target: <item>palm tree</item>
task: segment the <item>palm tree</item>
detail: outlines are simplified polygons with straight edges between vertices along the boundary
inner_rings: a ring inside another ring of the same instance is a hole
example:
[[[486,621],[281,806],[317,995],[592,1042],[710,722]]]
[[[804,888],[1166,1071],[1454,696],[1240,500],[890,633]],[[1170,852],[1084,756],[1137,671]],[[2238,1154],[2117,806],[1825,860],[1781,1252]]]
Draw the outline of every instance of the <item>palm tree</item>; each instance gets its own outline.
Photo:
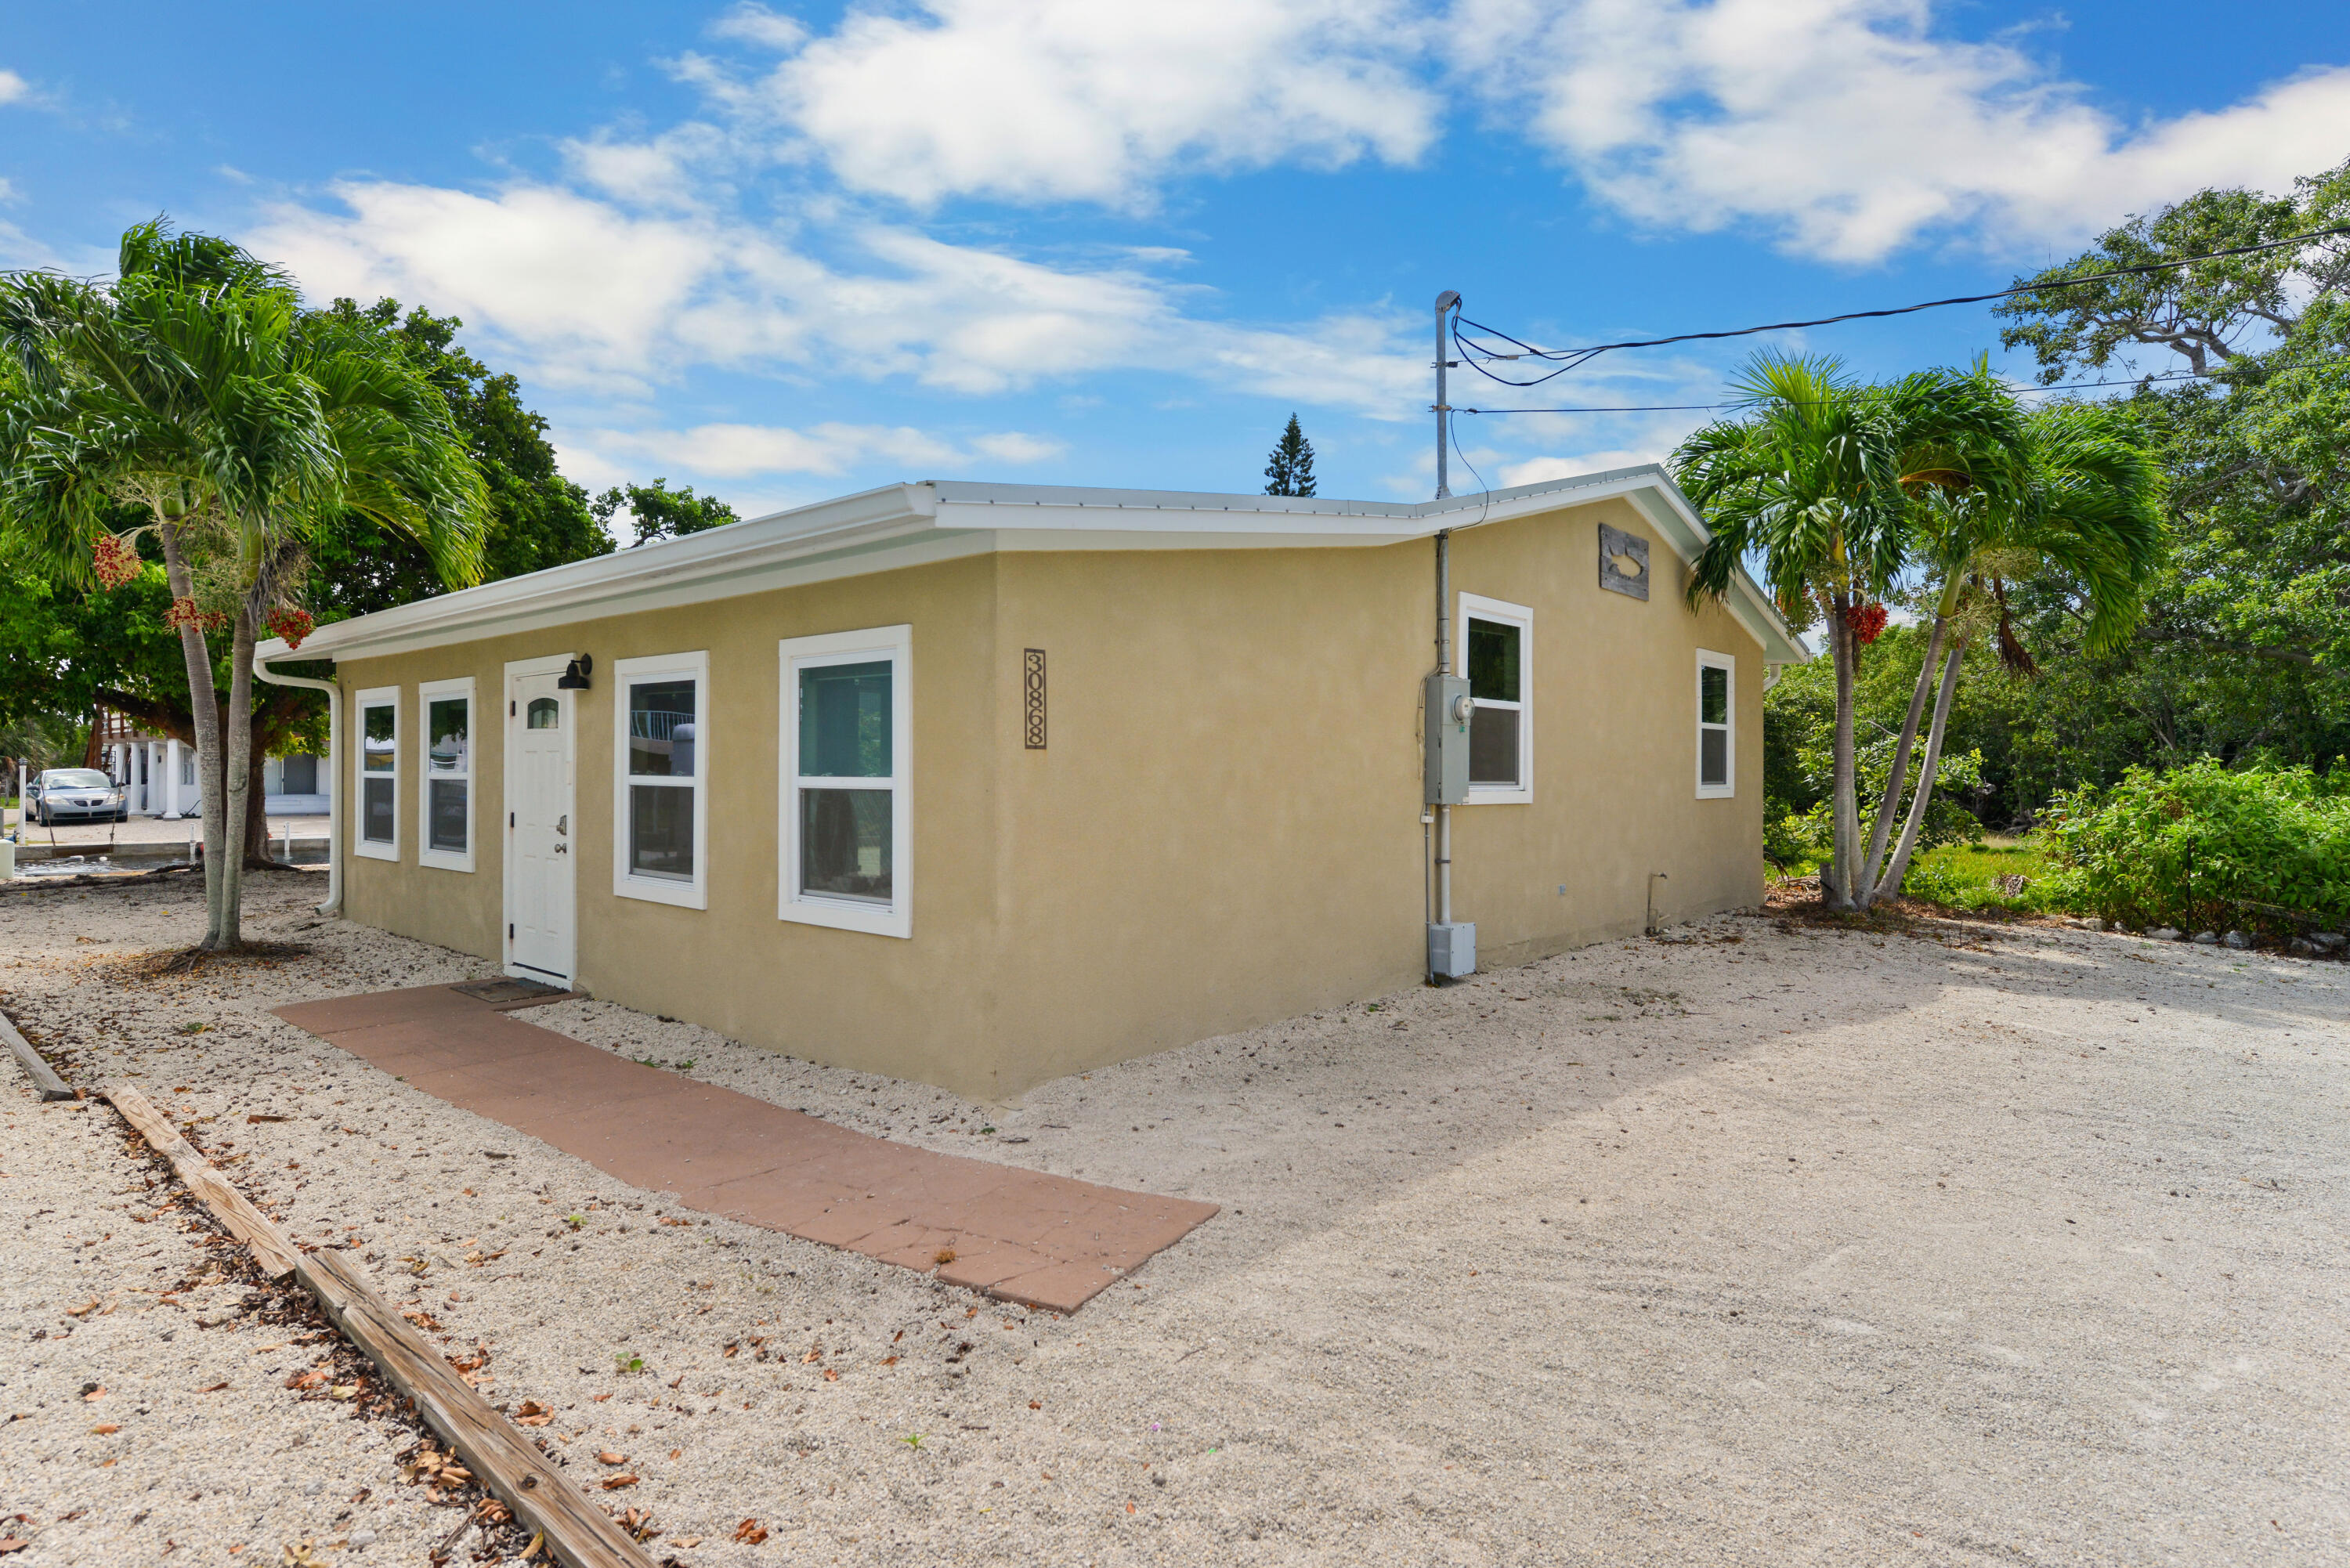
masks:
[[[1891,593],[1916,548],[1918,514],[1937,498],[2004,498],[2014,485],[2021,420],[2012,400],[1981,366],[1971,375],[1937,369],[1878,387],[1854,383],[1833,358],[1762,354],[1736,378],[1738,416],[1699,430],[1674,453],[1675,476],[1706,518],[1712,534],[1691,575],[1690,600],[1726,593],[1743,561],[1752,558],[1783,613],[1799,628],[1819,618],[1825,624],[1836,682],[1832,794],[1835,842],[1822,881],[1824,900],[1830,909],[1866,909],[1876,896],[1861,851],[1854,732],[1854,685],[1861,649],[1872,635],[1861,612]],[[1906,736],[1896,767],[1897,781],[1908,762]]]
[[[290,280],[231,244],[207,236],[175,234],[159,219],[124,234],[117,280],[106,286],[36,272],[0,275],[0,339],[10,366],[0,384],[0,528],[66,580],[110,582],[133,555],[135,535],[152,531],[162,553],[185,661],[203,777],[223,782],[203,794],[209,950],[239,945],[242,857],[228,846],[227,822],[241,822],[250,774],[252,661],[258,628],[286,599],[305,541],[338,511],[358,510],[422,542],[441,576],[454,586],[478,580],[487,497],[442,396],[392,348],[348,322],[304,317]],[[232,632],[230,723],[224,743],[207,632]],[[119,536],[109,522],[126,505],[149,520]]]
[[[2002,663],[2019,676],[2034,669],[2007,607],[2007,585],[2032,576],[2052,575],[2067,583],[2087,608],[2084,643],[2093,652],[2112,651],[2128,637],[2140,614],[2142,588],[2158,565],[2164,541],[2161,468],[2110,409],[2070,402],[2048,407],[2024,417],[2017,483],[1995,492],[1937,497],[1920,514],[1920,551],[1935,621],[1873,840],[1865,877],[1881,892],[1898,892],[1921,832],[1966,649],[1979,637],[1995,636]],[[1908,754],[1929,687],[1938,686],[1928,742],[1900,838],[1878,879],[1877,859],[1903,793]],[[1937,682],[1936,657],[1944,658]]]

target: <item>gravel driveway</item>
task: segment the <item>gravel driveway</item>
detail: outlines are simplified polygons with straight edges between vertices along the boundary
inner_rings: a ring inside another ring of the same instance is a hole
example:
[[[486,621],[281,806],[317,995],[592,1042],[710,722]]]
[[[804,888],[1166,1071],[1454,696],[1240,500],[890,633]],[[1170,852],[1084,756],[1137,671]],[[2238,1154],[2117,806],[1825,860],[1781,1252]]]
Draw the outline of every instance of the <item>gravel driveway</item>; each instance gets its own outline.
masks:
[[[436,1318],[452,1353],[485,1351],[488,1397],[551,1410],[544,1433],[579,1480],[639,1475],[604,1500],[651,1512],[654,1552],[687,1563],[2313,1563],[2350,1561],[2350,1339],[2344,1304],[2345,967],[2049,928],[1928,924],[1897,935],[1740,916],[1285,1023],[1044,1086],[1012,1108],[793,1060],[595,1002],[536,1009],[532,1022],[880,1135],[1035,1168],[1217,1200],[1226,1212],[1070,1319],[1025,1314],[847,1253],[687,1212],[324,1047],[264,1010],[288,1000],[481,975],[478,961],[305,913],[314,878],[258,877],[249,925],[309,954],[162,981],[136,978],[136,955],[200,929],[201,894],[186,883],[0,895],[0,998],[79,1082],[128,1073],[303,1240],[348,1240],[387,1294]],[[418,1563],[457,1519],[395,1470],[404,1436],[281,1386],[318,1353],[245,1312],[233,1279],[159,1297],[203,1256],[100,1106],[38,1106],[16,1078],[0,1096],[0,1222],[16,1238],[0,1278],[0,1511],[32,1545],[8,1566],[142,1561],[269,1563],[307,1537],[323,1563]]]

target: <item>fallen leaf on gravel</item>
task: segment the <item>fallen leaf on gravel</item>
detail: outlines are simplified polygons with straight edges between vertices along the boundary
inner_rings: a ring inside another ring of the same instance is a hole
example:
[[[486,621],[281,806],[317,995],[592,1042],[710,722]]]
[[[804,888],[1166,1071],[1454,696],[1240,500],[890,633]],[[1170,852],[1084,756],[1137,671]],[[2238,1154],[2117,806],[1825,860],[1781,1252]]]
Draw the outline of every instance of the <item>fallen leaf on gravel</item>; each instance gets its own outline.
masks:
[[[1029,1402],[1028,1407],[1033,1410],[1041,1410],[1042,1405],[1040,1401],[1033,1400]]]
[[[101,1424],[93,1427],[91,1430],[94,1435],[113,1435],[120,1429],[118,1424]]]
[[[518,1426],[542,1427],[550,1423],[553,1417],[552,1413],[548,1408],[533,1401],[525,1401],[513,1418]]]
[[[31,1542],[19,1538],[8,1537],[0,1539],[0,1555],[9,1554],[28,1549]]]
[[[766,1540],[768,1532],[755,1519],[746,1519],[738,1525],[733,1535],[735,1542],[758,1545]]]
[[[1135,1503],[1130,1501],[1126,1503],[1126,1508],[1128,1514],[1131,1515],[1137,1512],[1137,1508]]]
[[[282,1545],[281,1568],[328,1568],[328,1560],[316,1554],[313,1541],[306,1539],[298,1545]]]
[[[671,1538],[671,1546],[680,1549],[690,1549],[699,1545],[703,1538],[697,1535],[693,1536]]]
[[[286,1380],[284,1386],[290,1389],[306,1390],[325,1385],[328,1380],[327,1374],[314,1369],[296,1374]]]
[[[85,1402],[94,1402],[104,1397],[107,1391],[102,1386],[86,1390],[81,1397]],[[224,1387],[228,1385],[224,1383],[215,1386]],[[199,1392],[209,1392],[213,1390],[207,1389]]]
[[[230,1386],[229,1382],[223,1381],[198,1390],[196,1392],[205,1394],[227,1389]],[[96,1395],[86,1397],[95,1398]]]
[[[627,1463],[627,1456],[607,1449],[598,1453],[598,1457],[600,1462],[609,1467]]]
[[[633,1473],[624,1473],[605,1477],[601,1483],[604,1490],[618,1490],[638,1484],[639,1478]]]
[[[824,1374],[824,1380],[828,1382],[838,1381],[840,1375],[837,1369],[827,1368]]]
[[[545,1549],[544,1532],[535,1534],[521,1556],[525,1563]]]
[[[246,1119],[249,1124],[270,1123],[280,1123],[288,1120],[287,1116],[280,1115],[256,1113],[248,1115]],[[286,1549],[290,1552],[292,1548]]]
[[[893,1355],[881,1360],[880,1365],[886,1366],[896,1365],[899,1358]]]
[[[631,1507],[617,1517],[617,1521],[633,1539],[644,1542],[662,1532],[653,1526],[653,1518],[650,1511]]]
[[[350,1384],[332,1386],[329,1390],[330,1398],[346,1401],[356,1397],[360,1391],[360,1385]]]
[[[802,1358],[802,1364],[812,1364],[820,1360],[822,1353],[820,1347],[812,1347]]]
[[[78,1306],[66,1308],[67,1315],[76,1317],[86,1315],[99,1305],[99,1298],[93,1297]]]

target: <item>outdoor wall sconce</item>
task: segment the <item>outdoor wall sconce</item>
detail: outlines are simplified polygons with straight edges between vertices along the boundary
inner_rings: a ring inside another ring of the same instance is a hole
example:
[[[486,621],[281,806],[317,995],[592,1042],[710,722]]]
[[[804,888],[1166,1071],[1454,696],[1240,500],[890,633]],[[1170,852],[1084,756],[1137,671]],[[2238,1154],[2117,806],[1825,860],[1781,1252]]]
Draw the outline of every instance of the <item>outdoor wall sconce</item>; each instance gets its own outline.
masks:
[[[586,691],[590,689],[590,677],[593,663],[592,656],[584,653],[573,657],[557,682],[558,690]]]

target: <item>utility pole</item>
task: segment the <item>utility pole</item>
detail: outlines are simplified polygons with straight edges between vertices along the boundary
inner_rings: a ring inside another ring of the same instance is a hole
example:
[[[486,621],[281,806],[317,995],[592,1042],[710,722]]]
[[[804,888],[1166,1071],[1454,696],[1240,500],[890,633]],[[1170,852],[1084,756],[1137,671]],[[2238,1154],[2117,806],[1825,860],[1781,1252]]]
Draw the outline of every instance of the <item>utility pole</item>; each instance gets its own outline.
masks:
[[[1436,482],[1435,498],[1443,500],[1451,495],[1448,480],[1449,425],[1450,409],[1447,399],[1447,317],[1461,304],[1459,293],[1448,290],[1439,295],[1435,302],[1435,359]]]

